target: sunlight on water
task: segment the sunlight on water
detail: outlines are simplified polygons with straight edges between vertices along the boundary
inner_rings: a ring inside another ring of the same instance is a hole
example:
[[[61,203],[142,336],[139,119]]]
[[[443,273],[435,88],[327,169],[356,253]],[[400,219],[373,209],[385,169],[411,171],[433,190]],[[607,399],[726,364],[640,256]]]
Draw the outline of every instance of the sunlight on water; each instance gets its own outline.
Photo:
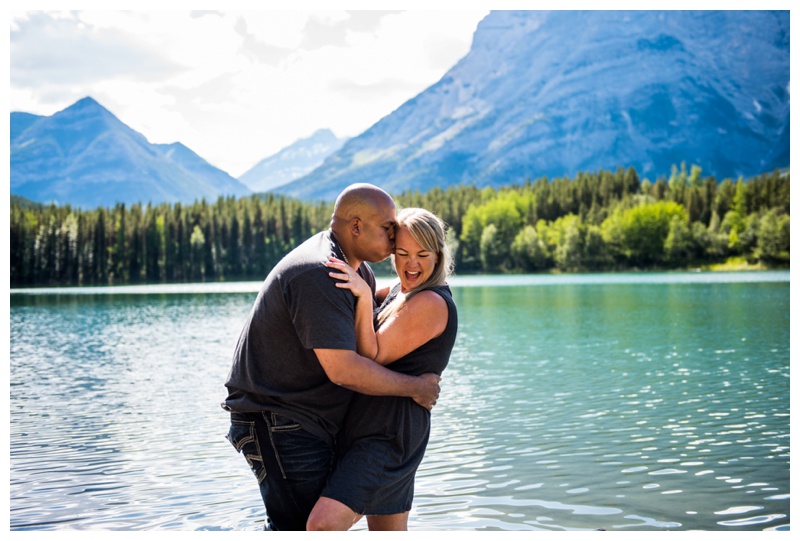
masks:
[[[789,529],[789,273],[717,275],[715,280],[686,273],[632,278],[623,283],[616,277],[494,277],[464,278],[453,286],[460,317],[459,336],[433,417],[432,439],[418,475],[410,528],[420,530],[781,530]],[[10,529],[258,530],[264,517],[257,486],[243,459],[226,443],[227,415],[219,407],[234,345],[259,284],[170,286],[110,291],[106,288],[11,294],[11,318]]]

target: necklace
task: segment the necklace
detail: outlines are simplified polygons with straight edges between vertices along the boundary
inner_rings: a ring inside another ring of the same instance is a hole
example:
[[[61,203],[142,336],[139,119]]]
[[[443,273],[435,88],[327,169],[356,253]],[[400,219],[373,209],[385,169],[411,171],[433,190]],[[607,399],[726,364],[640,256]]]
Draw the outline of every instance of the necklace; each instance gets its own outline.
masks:
[[[343,259],[348,266],[350,266],[349,260],[345,254],[343,249],[336,240],[334,236],[331,233],[331,238],[334,248],[338,248],[340,253],[341,253]]]

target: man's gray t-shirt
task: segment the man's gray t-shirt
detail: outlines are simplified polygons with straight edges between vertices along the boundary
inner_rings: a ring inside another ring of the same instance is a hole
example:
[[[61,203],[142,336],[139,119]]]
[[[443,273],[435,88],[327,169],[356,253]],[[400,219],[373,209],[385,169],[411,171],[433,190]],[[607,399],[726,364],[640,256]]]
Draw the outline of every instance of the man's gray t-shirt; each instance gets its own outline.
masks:
[[[332,383],[326,375],[314,352],[314,348],[356,350],[356,337],[354,325],[356,299],[349,290],[336,287],[336,280],[329,276],[330,268],[324,266],[330,255],[343,259],[341,250],[329,230],[315,235],[289,253],[270,272],[263,284],[239,338],[226,384],[229,394],[223,405],[224,409],[236,412],[271,411],[295,420],[306,430],[332,443],[348,407],[352,391]],[[364,262],[358,271],[375,292],[374,274]]]

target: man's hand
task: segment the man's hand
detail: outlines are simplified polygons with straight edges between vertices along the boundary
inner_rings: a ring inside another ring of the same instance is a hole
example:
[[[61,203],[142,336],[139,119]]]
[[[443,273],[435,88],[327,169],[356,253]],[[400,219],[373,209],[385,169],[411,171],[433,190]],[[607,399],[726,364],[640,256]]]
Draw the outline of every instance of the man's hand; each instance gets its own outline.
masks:
[[[315,349],[313,349],[328,378],[334,383],[354,391],[373,396],[390,396],[409,397],[424,408],[431,410],[437,400],[440,390],[439,383],[441,379],[436,373],[427,373],[420,376],[413,376],[393,371],[351,350],[333,349]]]
[[[434,373],[427,373],[418,377],[419,389],[411,398],[419,405],[429,410],[436,404],[440,391],[439,383],[441,380],[440,376]]]

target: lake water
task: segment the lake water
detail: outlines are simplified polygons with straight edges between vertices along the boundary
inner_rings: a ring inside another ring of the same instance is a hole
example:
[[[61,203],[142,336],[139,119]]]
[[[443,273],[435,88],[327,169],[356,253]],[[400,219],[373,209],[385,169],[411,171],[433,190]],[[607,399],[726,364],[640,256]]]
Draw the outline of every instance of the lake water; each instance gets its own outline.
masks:
[[[459,335],[433,416],[432,438],[418,475],[411,530],[789,530],[790,520],[790,287],[788,272],[755,272],[476,277],[455,277],[452,283],[460,320]],[[264,514],[256,483],[243,458],[224,440],[229,416],[219,407],[235,341],[255,297],[259,283],[34,290],[13,290],[10,296],[10,530],[258,530]]]

